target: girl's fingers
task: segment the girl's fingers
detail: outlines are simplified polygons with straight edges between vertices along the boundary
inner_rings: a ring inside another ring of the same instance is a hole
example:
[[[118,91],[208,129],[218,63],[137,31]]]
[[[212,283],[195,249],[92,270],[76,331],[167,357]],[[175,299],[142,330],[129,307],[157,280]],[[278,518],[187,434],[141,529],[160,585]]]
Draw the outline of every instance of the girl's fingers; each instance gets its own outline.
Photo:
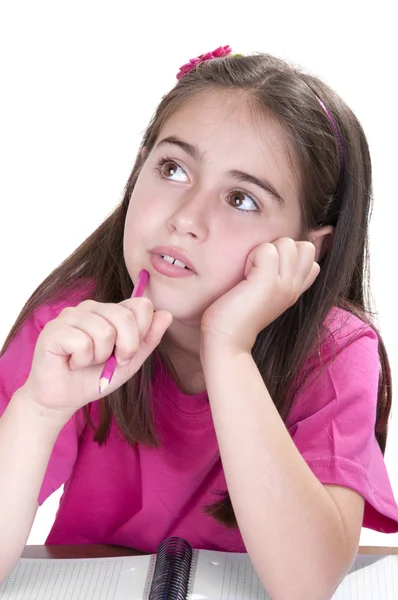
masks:
[[[296,242],[292,239],[288,238],[281,238],[274,243],[274,244],[278,251],[279,259],[279,269],[278,267],[279,276],[283,281],[288,282],[293,281],[295,274],[298,254]]]
[[[315,256],[316,252],[315,247],[311,242],[304,241],[296,242],[297,248],[297,261],[295,273],[295,285],[300,295],[310,287],[315,280],[319,272],[319,266],[315,261]]]
[[[115,356],[119,363],[131,360],[138,348],[141,340],[145,337],[150,326],[153,311],[151,303],[145,299],[143,303],[137,299],[132,307],[120,304],[108,304],[89,301],[85,302],[73,309],[66,309],[61,313],[63,322],[84,332],[92,338],[94,351],[92,364],[100,364],[106,361],[115,349]]]
[[[168,311],[160,310],[154,313],[153,319],[149,330],[146,337],[141,343],[129,366],[125,367],[127,370],[131,370],[132,374],[138,370],[148,357],[159,344],[164,334],[172,322],[172,316]]]
[[[68,361],[71,369],[77,369],[86,367],[92,365],[94,361],[94,342],[92,337],[85,332],[64,322],[58,322],[55,320],[46,324],[46,332],[45,351],[56,356],[63,356]],[[56,335],[52,335],[52,330],[56,331]]]
[[[300,296],[308,289],[309,289],[316,279],[320,272],[320,267],[318,263],[314,262],[313,263],[310,272],[302,284],[299,292],[299,296]]]

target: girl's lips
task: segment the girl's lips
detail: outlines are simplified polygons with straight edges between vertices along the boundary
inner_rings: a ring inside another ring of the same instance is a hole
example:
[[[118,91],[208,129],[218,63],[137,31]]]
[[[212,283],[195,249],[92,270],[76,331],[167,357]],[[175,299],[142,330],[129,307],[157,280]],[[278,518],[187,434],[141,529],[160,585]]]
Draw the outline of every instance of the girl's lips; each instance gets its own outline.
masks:
[[[150,254],[155,255],[167,255],[172,257],[184,263],[192,272],[196,273],[195,267],[188,257],[180,250],[176,247],[164,245],[165,246],[158,246],[150,250]]]
[[[156,271],[160,273],[169,277],[178,278],[183,278],[195,276],[195,272],[188,268],[179,267],[173,264],[168,262],[162,258],[160,254],[151,254],[150,259],[151,264]]]

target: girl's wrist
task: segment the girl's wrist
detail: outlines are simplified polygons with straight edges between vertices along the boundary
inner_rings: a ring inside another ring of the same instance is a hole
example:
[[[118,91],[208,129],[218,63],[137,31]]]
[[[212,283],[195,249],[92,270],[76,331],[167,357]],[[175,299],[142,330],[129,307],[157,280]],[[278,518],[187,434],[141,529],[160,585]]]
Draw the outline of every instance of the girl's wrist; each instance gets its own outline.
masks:
[[[207,335],[202,333],[200,354],[203,370],[210,366],[216,365],[222,360],[230,360],[242,355],[247,355],[251,356],[251,352],[250,350],[240,346],[235,342],[225,336],[219,336],[216,334]]]
[[[13,395],[9,403],[11,410],[15,410],[21,417],[43,430],[49,431],[53,434],[58,435],[63,427],[73,415],[73,412],[66,414],[58,410],[44,407],[38,404],[30,395],[25,386],[21,386]]]

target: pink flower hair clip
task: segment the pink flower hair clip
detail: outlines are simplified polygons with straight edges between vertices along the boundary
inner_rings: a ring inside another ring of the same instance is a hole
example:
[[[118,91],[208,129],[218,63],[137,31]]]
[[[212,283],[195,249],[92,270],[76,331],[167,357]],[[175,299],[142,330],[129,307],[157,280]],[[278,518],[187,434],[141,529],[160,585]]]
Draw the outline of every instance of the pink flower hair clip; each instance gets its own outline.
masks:
[[[189,60],[189,62],[180,67],[179,71],[177,75],[177,80],[181,79],[185,75],[194,68],[200,63],[209,60],[229,55],[232,51],[229,45],[221,46],[211,52],[208,52],[197,57]]]

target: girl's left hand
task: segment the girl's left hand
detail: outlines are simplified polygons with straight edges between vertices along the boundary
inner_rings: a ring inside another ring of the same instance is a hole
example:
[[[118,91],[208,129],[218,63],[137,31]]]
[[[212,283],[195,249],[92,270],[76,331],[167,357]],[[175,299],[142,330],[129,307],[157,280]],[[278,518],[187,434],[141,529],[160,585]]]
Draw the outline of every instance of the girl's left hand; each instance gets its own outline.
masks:
[[[214,302],[204,313],[201,321],[202,345],[215,340],[235,349],[250,352],[259,333],[296,302],[301,295],[312,285],[321,270],[315,259],[315,247],[312,243],[305,241],[296,242],[289,238],[282,238],[273,243],[265,243],[253,249],[247,257],[244,273],[245,279]]]

